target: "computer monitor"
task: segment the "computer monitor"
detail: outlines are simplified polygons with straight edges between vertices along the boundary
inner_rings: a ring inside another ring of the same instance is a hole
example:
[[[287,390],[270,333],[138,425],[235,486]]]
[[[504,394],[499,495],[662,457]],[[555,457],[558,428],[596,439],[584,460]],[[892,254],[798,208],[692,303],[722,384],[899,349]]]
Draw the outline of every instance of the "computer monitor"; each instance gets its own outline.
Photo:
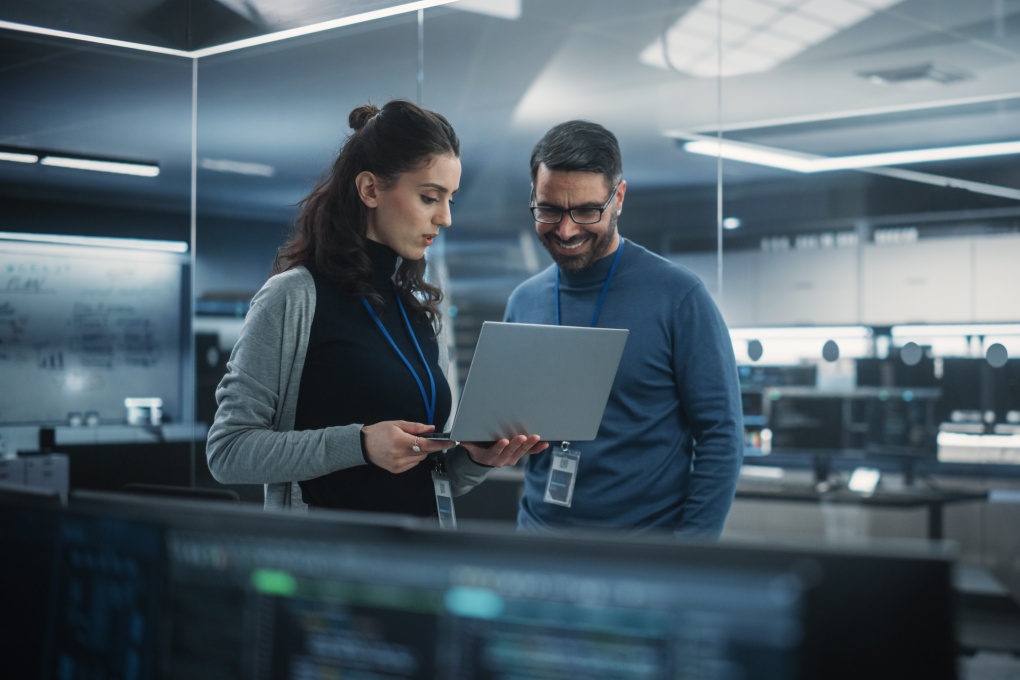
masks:
[[[270,513],[240,504],[88,493],[74,495],[65,510],[33,508],[23,513],[0,503],[0,539],[19,548],[3,557],[20,585],[51,587],[25,589],[16,604],[34,605],[43,643],[27,632],[21,636],[45,671],[17,677],[49,677],[78,670],[92,677],[176,678],[185,677],[301,678],[341,672],[363,677],[414,678],[582,677],[587,678],[753,677],[758,678],[956,678],[948,556],[923,552],[691,543],[660,536],[626,537],[601,533],[541,536],[516,533],[501,524],[463,523],[459,532],[444,531],[417,519],[323,511],[301,516]],[[1,613],[6,633],[22,615],[7,607]]]
[[[936,405],[941,393],[939,388],[906,388],[858,387],[852,390],[827,392],[810,388],[767,388],[764,395],[765,421],[770,430],[773,454],[806,456],[811,459],[817,482],[828,482],[829,471],[838,458],[851,458],[858,465],[865,460],[879,458],[891,460],[901,467],[908,482],[912,480],[916,461],[936,459],[938,425]]]
[[[154,678],[165,573],[163,528],[157,524],[133,521],[113,514],[83,515],[12,494],[0,496],[0,543],[5,547],[0,562],[0,603],[0,663],[6,678]]]
[[[933,357],[924,355],[914,364],[906,364],[896,352],[892,356],[885,358],[865,357],[855,359],[856,377],[856,385],[864,387],[888,387],[909,388],[924,387],[929,388],[939,386],[935,368],[936,362]]]
[[[994,407],[991,392],[986,389],[985,373],[990,368],[985,360],[981,358],[947,357],[942,360],[942,373],[940,379],[943,395],[936,412],[936,417],[939,422],[952,422],[953,413],[967,411],[982,413]]]

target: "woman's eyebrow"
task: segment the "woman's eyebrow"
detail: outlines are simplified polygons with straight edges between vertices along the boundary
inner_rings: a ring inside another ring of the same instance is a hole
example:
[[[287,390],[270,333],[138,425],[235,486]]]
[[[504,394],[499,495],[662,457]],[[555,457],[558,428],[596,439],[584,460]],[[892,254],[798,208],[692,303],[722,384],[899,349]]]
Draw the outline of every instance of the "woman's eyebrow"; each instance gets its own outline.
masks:
[[[418,188],[430,188],[435,189],[442,192],[449,192],[448,188],[441,184],[432,182],[418,184]],[[456,191],[452,192],[456,194]]]

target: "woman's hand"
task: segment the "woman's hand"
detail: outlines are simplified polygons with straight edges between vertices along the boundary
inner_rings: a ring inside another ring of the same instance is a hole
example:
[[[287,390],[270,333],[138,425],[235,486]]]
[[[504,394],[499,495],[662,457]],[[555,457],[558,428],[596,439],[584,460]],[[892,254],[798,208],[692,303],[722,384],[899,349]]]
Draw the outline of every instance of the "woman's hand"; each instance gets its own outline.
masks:
[[[368,461],[394,474],[400,474],[413,468],[431,453],[448,449],[455,445],[453,441],[421,439],[418,435],[433,431],[435,426],[405,421],[384,421],[376,424],[363,426],[361,430],[364,454]]]
[[[546,449],[549,445],[547,441],[541,441],[538,435],[519,435],[509,439],[501,439],[488,447],[484,447],[468,442],[461,442],[461,446],[467,449],[470,457],[475,463],[496,467],[513,466],[523,457]]]

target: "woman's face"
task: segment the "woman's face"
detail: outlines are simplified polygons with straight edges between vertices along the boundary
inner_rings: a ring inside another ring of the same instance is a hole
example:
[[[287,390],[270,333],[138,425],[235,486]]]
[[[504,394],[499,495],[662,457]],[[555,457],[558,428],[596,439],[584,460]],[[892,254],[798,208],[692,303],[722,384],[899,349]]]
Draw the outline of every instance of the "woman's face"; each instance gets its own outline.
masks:
[[[389,247],[405,260],[420,260],[424,255],[425,249],[432,244],[441,227],[449,227],[452,221],[451,210],[453,196],[459,188],[461,165],[459,158],[451,153],[432,157],[428,163],[419,169],[403,174],[390,188],[384,188],[372,173],[361,172],[356,179],[360,197],[369,209],[366,234],[368,238]]]

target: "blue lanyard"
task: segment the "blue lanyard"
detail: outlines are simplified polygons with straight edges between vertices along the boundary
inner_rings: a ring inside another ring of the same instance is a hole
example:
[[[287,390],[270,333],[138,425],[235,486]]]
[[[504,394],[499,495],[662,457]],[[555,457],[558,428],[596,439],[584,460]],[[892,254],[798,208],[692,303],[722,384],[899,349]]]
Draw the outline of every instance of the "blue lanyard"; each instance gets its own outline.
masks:
[[[610,286],[620,260],[624,244],[622,237],[606,280],[601,290],[590,324],[591,327],[595,327]],[[560,271],[557,267],[555,286],[555,306],[556,324],[561,326],[560,299]]]
[[[428,420],[428,424],[434,424],[436,401],[436,388],[434,378],[430,368],[424,356],[399,295],[396,293],[397,303],[412,341],[423,364],[428,377],[431,389],[431,401],[426,393],[423,383],[404,354],[398,347],[390,334],[383,325],[380,319],[366,299],[361,296],[361,301],[377,326],[412,375],[420,390],[425,406]]]

